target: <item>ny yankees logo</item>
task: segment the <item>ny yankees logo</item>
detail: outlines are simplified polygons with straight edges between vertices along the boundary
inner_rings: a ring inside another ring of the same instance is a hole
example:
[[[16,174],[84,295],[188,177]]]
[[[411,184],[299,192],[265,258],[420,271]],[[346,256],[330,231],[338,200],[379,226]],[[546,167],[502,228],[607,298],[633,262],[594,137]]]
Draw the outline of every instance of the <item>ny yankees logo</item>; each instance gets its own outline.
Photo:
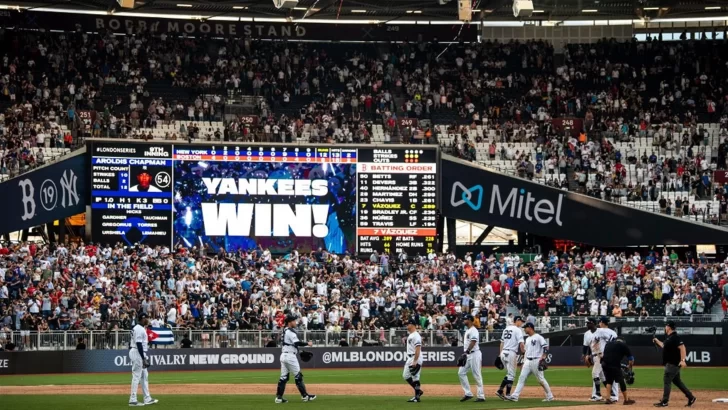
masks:
[[[79,197],[77,191],[77,177],[73,171],[74,170],[67,170],[63,172],[60,182],[62,190],[62,199],[61,204],[64,208],[79,203]]]

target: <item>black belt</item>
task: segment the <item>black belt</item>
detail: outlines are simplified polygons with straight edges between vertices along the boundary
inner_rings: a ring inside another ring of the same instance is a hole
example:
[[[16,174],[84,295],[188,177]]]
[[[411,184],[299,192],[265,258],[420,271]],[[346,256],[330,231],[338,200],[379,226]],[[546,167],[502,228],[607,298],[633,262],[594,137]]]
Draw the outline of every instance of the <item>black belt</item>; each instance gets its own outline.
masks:
[[[408,358],[409,356],[410,358],[415,356],[413,355],[415,354],[408,354]]]
[[[516,351],[514,350],[503,350],[504,354],[506,352],[516,353]]]
[[[527,358],[527,360],[538,360],[541,358]]]

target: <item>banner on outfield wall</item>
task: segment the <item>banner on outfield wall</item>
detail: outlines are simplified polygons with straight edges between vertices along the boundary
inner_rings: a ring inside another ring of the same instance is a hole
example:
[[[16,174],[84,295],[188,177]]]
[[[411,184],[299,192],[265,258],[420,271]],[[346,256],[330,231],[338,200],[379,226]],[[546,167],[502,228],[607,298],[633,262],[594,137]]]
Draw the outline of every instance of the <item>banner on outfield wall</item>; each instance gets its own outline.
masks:
[[[30,228],[85,212],[87,179],[87,170],[84,149],[70,157],[21,175],[0,184],[0,198],[3,198],[3,216],[0,220],[0,233],[8,233]]]
[[[115,372],[130,372],[131,366],[128,350],[75,350],[69,351],[35,352],[0,352],[0,374],[84,373]],[[238,349],[157,349],[150,351],[151,361],[151,371],[276,369],[280,368],[279,349],[263,348],[242,348]],[[309,362],[301,363],[302,367],[311,369],[342,368],[395,367],[404,365],[406,354],[402,348],[363,347],[359,348],[313,348],[314,358]],[[462,352],[462,347],[423,347],[424,367],[454,367],[456,359]],[[722,366],[727,364],[721,348],[710,347],[689,349],[687,359],[690,366]],[[551,366],[581,366],[581,347],[552,347],[547,360]],[[660,366],[662,362],[661,352],[651,347],[632,347],[638,365]],[[483,346],[483,367],[492,367],[499,348]]]
[[[568,240],[599,246],[678,245],[711,244],[728,244],[728,230],[704,223],[694,222],[617,204],[570,192],[499,173],[447,155],[442,155],[442,213],[445,217],[522,231],[542,236]]]
[[[206,35],[220,37],[230,37],[275,40],[292,40],[389,41],[395,39],[399,41],[452,41],[459,33],[459,39],[466,42],[477,41],[480,25],[440,24],[397,24],[393,22],[389,24],[348,24],[294,23],[192,19],[170,18],[157,18],[108,15],[64,14],[28,10],[21,13],[8,10],[0,12],[0,25],[7,28],[11,27],[16,28],[91,32],[110,31],[116,33],[136,32],[142,30],[173,35],[184,34],[191,36]]]

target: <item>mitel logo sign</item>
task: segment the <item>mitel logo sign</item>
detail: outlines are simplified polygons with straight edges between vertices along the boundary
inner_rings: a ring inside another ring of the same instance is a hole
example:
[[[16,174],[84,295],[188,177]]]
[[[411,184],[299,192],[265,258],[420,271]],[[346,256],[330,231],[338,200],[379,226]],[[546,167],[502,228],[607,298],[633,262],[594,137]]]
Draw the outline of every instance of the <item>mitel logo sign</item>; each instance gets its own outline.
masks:
[[[525,218],[528,222],[535,221],[542,224],[549,224],[554,222],[559,226],[563,226],[561,215],[564,195],[560,193],[555,201],[547,199],[538,199],[529,191],[523,188],[514,187],[507,191],[502,191],[498,184],[493,184],[488,209],[489,213],[519,219]],[[451,197],[451,206],[456,207],[466,205],[474,211],[479,211],[483,205],[484,189],[482,185],[475,185],[469,188],[457,180],[452,186]]]

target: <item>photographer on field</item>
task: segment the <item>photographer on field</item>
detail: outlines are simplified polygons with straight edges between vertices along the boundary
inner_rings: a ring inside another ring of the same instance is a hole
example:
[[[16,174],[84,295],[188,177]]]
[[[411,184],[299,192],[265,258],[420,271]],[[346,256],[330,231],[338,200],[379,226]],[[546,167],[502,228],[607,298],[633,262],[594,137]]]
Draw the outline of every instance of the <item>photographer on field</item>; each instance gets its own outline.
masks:
[[[627,370],[630,376],[630,385],[634,382],[632,370],[634,362],[634,357],[626,343],[623,339],[619,338],[607,343],[605,347],[601,361],[605,379],[605,387],[607,392],[611,392],[612,386],[615,382],[618,384],[623,395],[624,399],[623,405],[631,405],[636,402],[628,397],[627,388],[625,377],[622,367],[622,360],[626,357],[628,361]],[[606,400],[606,404],[618,403],[610,398]]]
[[[653,343],[663,349],[664,379],[664,385],[663,396],[660,402],[654,404],[655,407],[667,407],[669,401],[671,390],[671,384],[675,384],[689,400],[686,407],[690,407],[695,403],[696,399],[681,379],[680,374],[681,369],[687,367],[686,362],[686,347],[676,331],[676,325],[674,321],[667,321],[665,328],[665,332],[667,336],[664,342],[653,336]]]

